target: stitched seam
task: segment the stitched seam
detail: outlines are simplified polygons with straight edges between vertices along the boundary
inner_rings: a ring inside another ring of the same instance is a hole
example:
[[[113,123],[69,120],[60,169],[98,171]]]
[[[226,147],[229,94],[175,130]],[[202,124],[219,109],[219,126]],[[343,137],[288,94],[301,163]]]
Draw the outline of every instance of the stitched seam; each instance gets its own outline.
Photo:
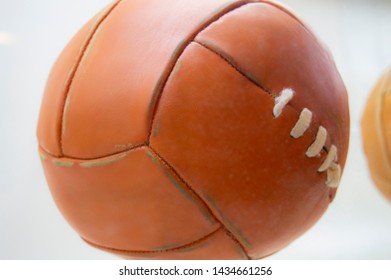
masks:
[[[198,34],[202,32],[212,24],[231,12],[248,4],[264,3],[273,6],[286,13],[299,22],[304,27],[305,27],[301,21],[290,12],[284,8],[272,2],[261,0],[249,0],[234,3],[227,7],[219,13],[213,16],[205,23],[189,36],[188,40],[185,40],[182,47],[174,58],[172,58],[168,65],[170,65],[169,69],[170,69],[169,73],[165,76],[164,81],[160,86],[158,94],[155,98],[154,107],[151,120],[147,143],[149,145],[156,113],[160,99],[166,84],[173,71],[178,60],[190,43],[195,42],[203,45],[202,43],[194,41]],[[60,121],[59,133],[60,145],[60,158],[64,157],[62,141],[63,139],[63,132],[65,117],[65,113],[66,103],[69,96],[70,89],[79,67],[97,31],[115,8],[119,5],[122,0],[118,0],[113,6],[109,8],[105,14],[98,20],[95,26],[87,37],[87,38],[76,62],[68,75],[68,80],[65,87],[65,93]],[[82,160],[95,160],[133,150],[132,149],[128,149],[117,153],[114,153],[95,158],[78,158],[74,157],[69,159]],[[246,76],[247,78],[260,87],[266,92],[272,96],[275,97],[273,93],[261,84],[258,83],[250,77]],[[236,69],[238,68],[229,60],[221,56],[227,62]],[[48,152],[46,148],[40,147],[50,155],[55,156]],[[241,70],[239,73],[243,74]]]
[[[324,50],[325,48],[322,43],[306,25],[292,12],[288,9],[276,3],[266,0],[260,0],[278,9],[282,12],[289,16],[294,20],[311,36],[314,41],[320,48]],[[322,149],[325,151],[326,155],[328,154],[329,150],[330,149],[324,146]],[[310,126],[310,130],[313,135],[313,131],[311,127]],[[332,146],[332,142],[330,139],[331,144]],[[390,164],[390,169],[391,167],[391,162]]]
[[[237,2],[232,4],[219,13],[210,18],[209,20],[200,27],[185,41],[182,47],[177,54],[169,63],[169,66],[171,64],[169,73],[165,77],[164,82],[160,87],[158,95],[154,99],[154,103],[147,143],[149,144],[153,128],[153,125],[160,98],[167,82],[179,58],[191,42],[193,42],[197,35],[224,16],[237,9],[248,4],[264,3],[274,7],[287,14],[299,23],[305,30],[309,31],[308,29],[295,15],[285,8],[267,0],[247,0],[249,1]],[[69,94],[69,92],[77,71],[83,59],[86,52],[96,33],[105,20],[120,3],[123,0],[118,0],[98,21],[95,26],[87,37],[88,38],[85,42],[80,54],[76,62],[68,75],[68,81],[66,82],[64,99],[62,107],[62,113],[60,119],[59,135],[60,143],[60,158],[63,157],[63,147],[62,143],[63,133],[63,127],[65,116],[65,107]],[[262,85],[258,83],[250,77],[246,76],[247,78],[260,87],[271,96],[276,97],[272,92]],[[238,70],[234,64],[222,56],[220,56],[236,69]],[[101,158],[117,154],[117,153],[110,154],[100,157]],[[91,160],[87,158],[75,158],[73,159],[88,160]],[[200,42],[195,42],[207,47]],[[47,149],[41,148],[48,152]],[[123,151],[124,152],[131,150],[131,149]],[[243,74],[241,70],[239,73]]]
[[[248,4],[266,4],[271,6],[283,12],[295,20],[308,32],[312,34],[304,24],[291,12],[287,9],[272,2],[267,0],[249,0],[245,1],[240,1],[233,3],[220,12],[211,17],[194,32],[185,40],[181,43],[174,57],[170,60],[166,69],[163,73],[163,79],[161,78],[157,83],[157,88],[153,92],[157,92],[156,96],[152,96],[151,101],[153,104],[150,127],[148,137],[148,143],[149,145],[152,133],[155,117],[161,96],[168,81],[179,59],[183,53],[190,44],[200,33],[206,29],[212,24],[216,22],[223,17],[231,12]],[[265,91],[273,95],[271,92],[264,88]],[[319,45],[320,45],[316,38],[312,35],[315,39]],[[169,72],[168,73],[164,75],[165,72]]]
[[[260,83],[253,78],[247,74],[246,75],[245,71],[240,68],[236,62],[229,58],[229,56],[220,50],[219,51],[205,42],[197,41],[199,40],[195,40],[192,42],[196,43],[205,48],[213,53],[218,56],[226,62],[236,71],[260,89],[266,93],[274,99],[275,99],[279,96],[278,95],[270,90],[264,85]],[[299,115],[301,111],[298,110],[293,106],[289,103],[286,106],[290,107],[292,109]],[[307,128],[311,132],[312,136],[316,134],[312,127]],[[322,148],[324,152],[328,153],[328,147],[324,147]]]
[[[184,185],[186,190],[195,198],[195,201],[208,212],[208,214],[218,222],[225,233],[242,251],[245,256],[249,259],[250,258],[244,247],[240,242],[234,235],[234,234],[230,232],[223,222],[219,220],[208,205],[190,186],[179,174],[166,160],[151,147],[148,145],[141,145],[117,154],[112,155],[118,155],[132,151],[138,149],[144,148],[148,148],[154,155],[159,162],[178,180]],[[52,154],[46,152],[41,146],[42,151],[55,159],[60,159]],[[108,158],[106,157],[102,158],[88,159],[92,161]],[[73,158],[61,158],[68,160],[80,160]]]
[[[81,237],[84,241],[93,246],[107,250],[128,254],[150,254],[163,253],[179,251],[193,246],[201,243],[209,239],[214,235],[220,230],[221,230],[221,226],[210,233],[196,240],[184,245],[177,247],[168,249],[160,250],[127,250],[108,247],[101,245],[96,244],[90,241],[89,241],[83,237]]]
[[[150,146],[149,147],[149,148],[154,154],[161,163],[163,165],[183,184],[191,195],[197,199],[208,212],[221,226],[224,231],[230,239],[236,243],[240,248],[248,259],[250,259],[249,255],[246,250],[244,246],[242,244],[236,237],[227,227],[223,222],[219,220],[215,214],[214,214],[212,209],[192,187],[186,182],[182,176],[180,176],[178,172],[155,150]]]
[[[261,84],[257,81],[256,81],[245,73],[241,68],[237,67],[237,63],[231,60],[230,59],[227,54],[226,54],[220,50],[216,50],[213,46],[208,45],[206,42],[194,41],[196,43],[213,53],[222,59],[226,62],[237,72],[244,77],[253,84],[266,93],[274,99],[276,99],[278,95],[270,90],[267,89],[267,87]],[[285,106],[291,107],[299,116],[300,112],[299,110],[298,110],[289,103]],[[311,130],[312,134],[315,131]]]
[[[160,100],[166,85],[179,59],[186,49],[190,44],[198,35],[212,24],[220,19],[227,14],[248,4],[254,3],[258,3],[260,1],[254,1],[249,0],[245,1],[241,1],[235,2],[230,5],[220,12],[214,15],[210,18],[204,23],[195,30],[187,39],[183,41],[175,55],[169,62],[167,67],[162,76],[160,80],[157,84],[157,89],[155,89],[156,95],[152,97],[151,101],[153,105],[151,112],[151,120],[149,129],[148,140],[149,145],[152,133],[152,132],[157,110],[159,105]],[[168,74],[164,74],[166,72]]]
[[[113,155],[119,155],[131,151],[143,148],[148,148],[154,155],[159,162],[178,180],[184,185],[186,190],[193,196],[199,205],[205,209],[208,213],[220,226],[220,227],[225,233],[235,244],[237,246],[241,249],[246,258],[251,259],[246,251],[244,247],[236,237],[228,229],[224,224],[224,223],[219,220],[205,201],[199,196],[179,174],[166,160],[151,147],[147,145],[141,145],[137,147]],[[55,159],[60,159],[52,154],[46,152],[41,146],[42,151]],[[93,161],[107,158],[108,156],[103,158],[89,159],[89,160]],[[98,247],[103,247],[92,243],[86,240],[86,242]],[[80,160],[73,158],[61,158],[68,160]],[[120,250],[108,248],[106,249],[120,251]]]
[[[119,4],[123,0],[119,0],[111,6],[101,17],[95,24],[95,25],[87,36],[83,46],[82,47],[78,58],[69,73],[67,81],[65,87],[65,92],[62,105],[62,111],[60,119],[59,134],[59,138],[60,142],[59,145],[60,151],[60,155],[63,156],[63,134],[65,118],[65,111],[68,98],[71,86],[81,63],[97,31],[103,23],[111,13]]]
[[[196,33],[189,39],[186,42],[178,53],[175,59],[171,60],[171,70],[167,75],[154,101],[150,127],[147,145],[143,144],[136,148],[145,147],[149,147],[158,157],[160,161],[170,169],[188,188],[196,196],[203,202],[209,211],[211,211],[209,207],[206,204],[196,193],[163,158],[152,149],[149,145],[156,113],[162,93],[169,78],[178,60],[185,50],[190,44],[191,42],[195,42],[205,47],[204,45],[199,42],[193,41],[196,36],[210,25],[228,13],[243,6],[254,2],[250,1],[246,1],[236,5],[232,5],[230,10],[226,11],[222,15],[216,15],[209,20],[213,20],[201,27],[202,29]],[[104,21],[121,1],[116,2],[97,24],[86,43],[76,64],[73,68],[70,75],[69,81],[66,86],[66,91],[62,115],[61,115],[60,138],[60,148],[61,154],[63,154],[62,147],[62,136],[64,113],[66,101],[74,78],[78,68],[82,61],[85,53],[94,37],[96,32]],[[272,93],[263,86],[259,84],[246,75],[228,60],[218,53],[213,51],[215,53],[227,62],[236,70],[257,86],[270,95],[275,99],[276,95]],[[229,230],[216,218],[220,223],[225,232],[233,241],[238,244],[249,259],[248,255],[243,246]],[[303,27],[303,24],[294,16],[281,7],[275,5],[266,1],[254,1],[257,3],[267,3],[283,11],[298,21]],[[147,252],[144,253],[167,252],[173,250],[178,250],[193,245],[199,241],[195,241],[194,243],[173,249]],[[122,250],[108,248],[94,244],[84,239],[86,242],[98,247],[116,251],[127,252]],[[110,157],[110,156],[127,152],[136,149],[134,146],[133,148],[110,155],[104,156],[105,157]],[[219,227],[217,230],[209,235],[212,235],[220,229]],[[96,160],[102,158],[88,159],[89,160]],[[291,107],[298,113],[296,109],[290,105],[289,106]],[[310,132],[314,132],[310,127]],[[212,19],[217,16],[219,17],[216,19]],[[205,239],[210,236],[206,236]],[[134,252],[132,251],[127,251],[128,252]]]
[[[228,57],[228,55],[221,50],[215,50],[216,46],[209,46],[208,43],[200,41],[201,40],[194,40],[193,42],[205,48],[218,56],[222,59],[241,75],[250,81],[269,95],[274,99],[275,99],[277,95],[275,94],[265,86],[260,83],[250,76],[233,60]]]
[[[193,41],[218,56],[225,61],[236,71],[264,92],[266,93],[274,99],[278,96],[277,94],[265,89],[267,89],[268,88],[263,85],[259,85],[261,84],[250,77],[240,68],[236,67],[237,63],[231,61],[225,53],[221,53],[214,49],[212,46],[208,45],[205,42]],[[292,108],[299,116],[300,112],[300,111],[294,107],[289,103],[285,106]],[[315,132],[312,128],[309,128],[309,129],[314,136]]]
[[[238,64],[235,62],[230,60],[226,54],[222,52],[220,54],[220,52],[216,50],[211,46],[204,42],[194,41],[196,43],[218,56],[225,61],[236,71],[264,92],[266,93],[274,99],[276,99],[278,95],[270,90],[268,90],[266,86],[262,85],[249,76],[240,68],[236,66]],[[291,108],[299,115],[300,111],[294,107],[293,108],[292,104],[288,103],[289,104],[285,105]],[[311,133],[315,135],[315,131],[311,128],[310,129]]]
[[[277,96],[278,95],[270,91],[266,91],[267,87],[263,86],[265,85],[260,86],[260,83],[256,81],[252,78],[247,75],[242,69],[237,67],[237,63],[231,60],[228,55],[227,55],[223,52],[217,50],[212,46],[204,42],[194,41],[196,43],[213,53],[219,57],[226,62],[237,72],[260,89],[261,90],[270,96],[275,100]],[[290,108],[299,115],[302,113],[291,104],[289,102],[286,106]],[[314,130],[312,125],[310,126],[307,129],[311,134],[315,139],[316,132]],[[329,152],[329,148],[328,148],[324,146],[322,149],[326,154],[322,156],[324,160],[327,156]],[[293,137],[292,134],[290,137],[294,138]],[[317,172],[320,173],[324,173],[322,172]]]
[[[63,157],[65,156],[60,157],[48,152],[46,149],[41,146],[39,146],[40,149],[48,155],[55,159],[61,159],[73,161],[95,161],[104,160],[111,157],[120,155],[126,153],[143,148],[144,147],[149,147],[145,144],[139,144],[141,145],[136,145],[128,149],[114,153],[106,155],[101,157],[91,158],[87,158],[67,157]]]

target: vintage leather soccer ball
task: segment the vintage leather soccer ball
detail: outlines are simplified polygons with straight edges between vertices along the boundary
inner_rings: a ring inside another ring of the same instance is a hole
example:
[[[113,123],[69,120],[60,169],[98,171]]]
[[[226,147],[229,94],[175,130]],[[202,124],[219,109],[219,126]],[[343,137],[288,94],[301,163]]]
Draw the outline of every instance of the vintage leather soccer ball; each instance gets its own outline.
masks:
[[[379,80],[372,92],[368,100],[362,119],[362,135],[364,148],[370,173],[374,182],[380,191],[391,201],[391,161],[390,157],[391,145],[391,68],[389,68],[383,76]]]
[[[65,48],[52,69],[43,99],[38,128],[39,148],[46,177],[55,201],[65,218],[85,241],[96,247],[128,258],[181,259],[258,259],[269,255],[283,248],[309,229],[322,215],[335,195],[347,155],[349,128],[349,116],[346,90],[330,54],[302,21],[284,7],[269,1],[183,0],[123,0],[114,2],[85,25]]]

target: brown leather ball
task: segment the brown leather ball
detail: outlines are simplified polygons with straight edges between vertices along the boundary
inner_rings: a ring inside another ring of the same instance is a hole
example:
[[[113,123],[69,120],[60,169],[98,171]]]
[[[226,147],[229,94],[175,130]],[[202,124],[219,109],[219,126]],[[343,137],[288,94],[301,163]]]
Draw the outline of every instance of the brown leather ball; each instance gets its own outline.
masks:
[[[374,182],[380,191],[391,201],[391,160],[390,156],[391,146],[391,69],[390,67],[379,80],[368,99],[362,118],[362,133],[364,150],[365,152],[370,173]]]
[[[322,215],[335,195],[347,155],[349,132],[349,116],[346,90],[330,54],[301,20],[281,5],[268,1],[182,0],[123,0],[113,2],[84,26],[63,51],[51,71],[43,100],[38,127],[40,151],[47,180],[56,203],[67,220],[84,240],[95,247],[129,258],[178,259],[258,259],[274,253],[290,243],[312,226]]]

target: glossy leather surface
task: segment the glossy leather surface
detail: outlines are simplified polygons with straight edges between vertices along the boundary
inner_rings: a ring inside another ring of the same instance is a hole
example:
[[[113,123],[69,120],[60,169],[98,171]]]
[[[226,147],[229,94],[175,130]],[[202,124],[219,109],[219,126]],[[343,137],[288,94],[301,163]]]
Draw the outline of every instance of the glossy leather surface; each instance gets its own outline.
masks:
[[[297,18],[283,7],[267,1],[199,1],[159,0],[136,1],[125,0],[115,2],[84,27],[66,48],[53,68],[44,97],[38,128],[38,135],[45,173],[53,196],[62,213],[84,240],[96,247],[129,258],[196,259],[253,259],[265,257],[283,248],[311,227],[325,211],[337,190],[326,185],[327,173],[317,171],[324,161],[332,144],[338,147],[338,163],[343,167],[346,159],[349,134],[349,115],[346,91],[329,53]],[[302,137],[295,139],[289,135],[304,107],[313,113],[312,125]],[[310,158],[305,155],[307,149],[314,142],[319,126],[324,126],[329,133],[325,146],[317,157]],[[294,97],[277,119],[272,114],[277,96],[286,87],[295,91]]]

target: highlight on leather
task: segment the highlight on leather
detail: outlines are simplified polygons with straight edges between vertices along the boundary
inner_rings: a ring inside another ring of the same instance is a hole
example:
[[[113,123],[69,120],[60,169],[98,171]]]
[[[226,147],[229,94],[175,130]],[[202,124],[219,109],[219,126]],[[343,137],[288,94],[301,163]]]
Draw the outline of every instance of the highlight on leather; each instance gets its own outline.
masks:
[[[390,202],[391,200],[391,160],[390,156],[391,146],[391,131],[390,127],[391,121],[391,66],[379,79],[369,96],[362,117],[361,124],[363,145],[371,178],[378,189]]]
[[[303,22],[286,8],[271,1],[255,0],[189,0],[117,0],[99,13],[80,30],[62,52],[52,68],[43,98],[37,131],[41,161],[52,196],[64,217],[85,242],[96,248],[128,259],[260,259],[281,250],[311,228],[322,216],[337,193],[346,159],[349,140],[349,110],[346,90],[330,53]]]

